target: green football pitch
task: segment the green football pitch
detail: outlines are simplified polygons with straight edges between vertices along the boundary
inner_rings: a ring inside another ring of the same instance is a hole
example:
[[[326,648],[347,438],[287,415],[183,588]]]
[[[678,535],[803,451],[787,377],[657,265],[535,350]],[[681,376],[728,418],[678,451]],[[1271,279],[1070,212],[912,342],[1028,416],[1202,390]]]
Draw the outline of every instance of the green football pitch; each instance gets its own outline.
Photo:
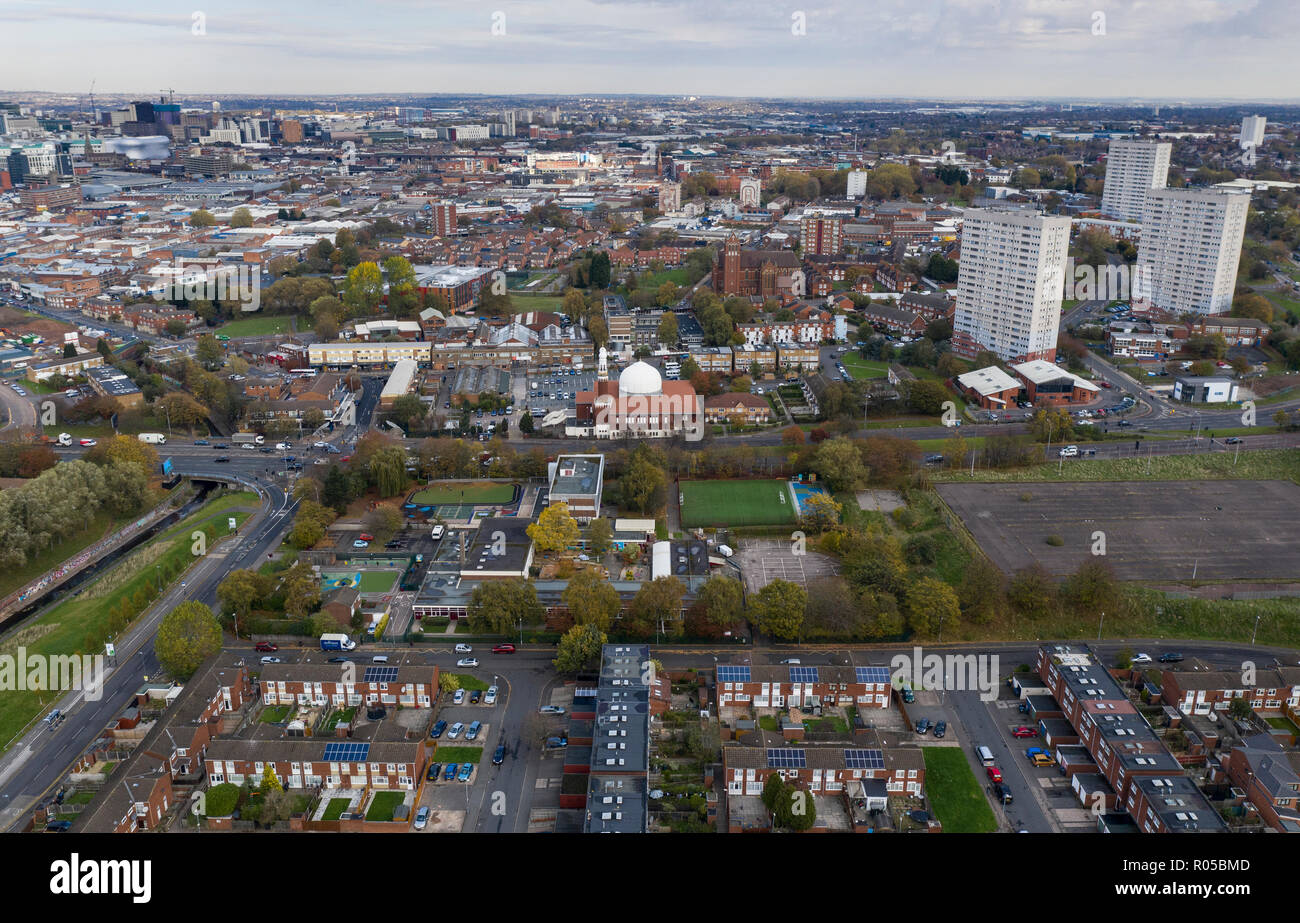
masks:
[[[684,481],[680,483],[682,525],[689,528],[704,526],[777,525],[795,522],[797,518],[790,495],[789,482],[784,480],[733,480],[729,481]]]
[[[436,482],[434,484],[413,494],[410,501],[422,505],[465,504],[507,504],[515,498],[516,485],[487,482],[457,483]]]

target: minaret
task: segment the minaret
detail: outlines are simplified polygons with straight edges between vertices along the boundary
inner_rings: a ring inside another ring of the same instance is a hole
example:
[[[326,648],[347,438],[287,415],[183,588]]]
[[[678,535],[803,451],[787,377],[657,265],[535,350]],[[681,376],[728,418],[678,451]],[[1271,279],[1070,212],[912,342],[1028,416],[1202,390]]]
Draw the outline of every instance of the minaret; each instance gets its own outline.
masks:
[[[608,381],[608,355],[606,347],[602,346],[599,351],[598,358],[598,370],[597,381]]]

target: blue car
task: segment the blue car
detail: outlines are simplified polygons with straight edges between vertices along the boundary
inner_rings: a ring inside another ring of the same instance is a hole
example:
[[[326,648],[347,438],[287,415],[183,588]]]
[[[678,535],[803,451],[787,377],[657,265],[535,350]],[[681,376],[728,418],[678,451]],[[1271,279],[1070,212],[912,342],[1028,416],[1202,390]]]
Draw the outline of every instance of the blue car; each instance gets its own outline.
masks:
[[[447,726],[447,721],[439,719],[432,728],[430,736],[432,740],[441,737]]]
[[[495,765],[501,765],[504,759],[506,749],[504,745],[499,745],[496,749],[491,762]]]
[[[457,779],[461,782],[467,782],[469,779],[474,769],[474,764],[466,762],[461,767]]]
[[[445,781],[451,781],[456,777],[458,766],[458,764],[453,762],[447,764],[443,777]]]

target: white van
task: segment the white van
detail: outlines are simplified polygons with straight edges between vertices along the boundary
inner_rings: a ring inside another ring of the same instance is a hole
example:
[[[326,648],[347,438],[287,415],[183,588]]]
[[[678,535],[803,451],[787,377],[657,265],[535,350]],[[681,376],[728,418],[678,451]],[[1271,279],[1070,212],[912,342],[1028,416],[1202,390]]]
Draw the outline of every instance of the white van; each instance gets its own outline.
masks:
[[[437,524],[432,527],[431,534],[431,538],[436,541],[442,538],[445,533],[445,527],[441,524]]]
[[[984,767],[994,766],[995,760],[991,750],[986,746],[980,745],[975,748],[976,755]]]

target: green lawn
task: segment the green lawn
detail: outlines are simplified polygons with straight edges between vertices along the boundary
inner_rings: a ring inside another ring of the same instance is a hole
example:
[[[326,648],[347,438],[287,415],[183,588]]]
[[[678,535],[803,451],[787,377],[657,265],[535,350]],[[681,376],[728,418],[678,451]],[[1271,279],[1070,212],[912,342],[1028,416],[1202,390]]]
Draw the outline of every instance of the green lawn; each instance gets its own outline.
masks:
[[[264,708],[260,717],[260,723],[276,724],[285,722],[294,709],[293,705],[277,705]]]
[[[727,481],[680,481],[682,525],[686,527],[715,526],[776,525],[795,522],[797,518],[787,480],[731,480]]]
[[[516,313],[541,312],[562,312],[563,297],[559,295],[537,295],[527,294],[516,291],[510,291],[509,296]]]
[[[942,825],[944,833],[984,833],[996,831],[997,825],[991,808],[969,766],[964,753],[958,747],[925,747],[923,751],[926,769],[925,787],[933,812]]]
[[[436,482],[429,487],[418,491],[408,501],[422,505],[461,504],[503,504],[511,502],[515,497],[516,485],[487,482],[457,483]]]
[[[1159,456],[1115,459],[1072,459],[1062,465],[1055,462],[1015,469],[976,469],[972,480],[996,482],[1048,482],[1223,479],[1288,480],[1300,483],[1300,454],[1291,449],[1241,451],[1234,465],[1234,453],[1225,451],[1212,454]],[[934,472],[931,477],[936,481],[972,479],[970,471],[959,472]]]
[[[395,571],[369,571],[362,571],[358,590],[363,594],[374,594],[385,593],[391,590],[401,575]],[[342,586],[350,584],[353,575],[342,573],[324,573],[320,576],[324,579],[346,577],[349,584],[339,584]]]
[[[393,813],[404,801],[404,793],[396,791],[380,791],[375,793],[370,806],[366,814],[366,820],[384,822],[393,820]]]
[[[205,332],[232,337],[266,336],[291,332],[290,318],[286,316],[272,316],[267,315],[241,318],[227,323],[218,328]]]
[[[459,680],[460,688],[471,691],[476,690],[485,691],[490,687],[490,683],[483,680],[470,674],[458,673],[456,674],[450,674]]]
[[[346,798],[332,798],[329,802],[327,807],[321,818],[326,821],[333,821],[338,820],[341,814],[347,810],[350,804],[350,800]]]
[[[227,533],[226,518],[233,515],[241,524],[250,513],[229,511],[237,505],[257,507],[257,497],[250,492],[240,492],[219,498],[176,525],[150,540],[78,592],[11,633],[1,649],[12,654],[12,648],[23,644],[29,657],[102,653],[112,612],[126,601],[148,593],[160,573],[178,575],[194,561],[192,531],[204,531],[209,549]],[[14,737],[44,710],[57,692],[12,691],[0,698],[0,749],[7,749]],[[135,616],[141,611],[132,606]]]
[[[841,360],[846,369],[857,379],[887,378],[889,364],[885,362],[864,359],[858,353],[846,353]]]
[[[439,743],[435,750],[434,758],[439,762],[446,763],[454,762],[460,764],[468,762],[478,765],[482,760],[483,748],[470,746],[446,746]]]

